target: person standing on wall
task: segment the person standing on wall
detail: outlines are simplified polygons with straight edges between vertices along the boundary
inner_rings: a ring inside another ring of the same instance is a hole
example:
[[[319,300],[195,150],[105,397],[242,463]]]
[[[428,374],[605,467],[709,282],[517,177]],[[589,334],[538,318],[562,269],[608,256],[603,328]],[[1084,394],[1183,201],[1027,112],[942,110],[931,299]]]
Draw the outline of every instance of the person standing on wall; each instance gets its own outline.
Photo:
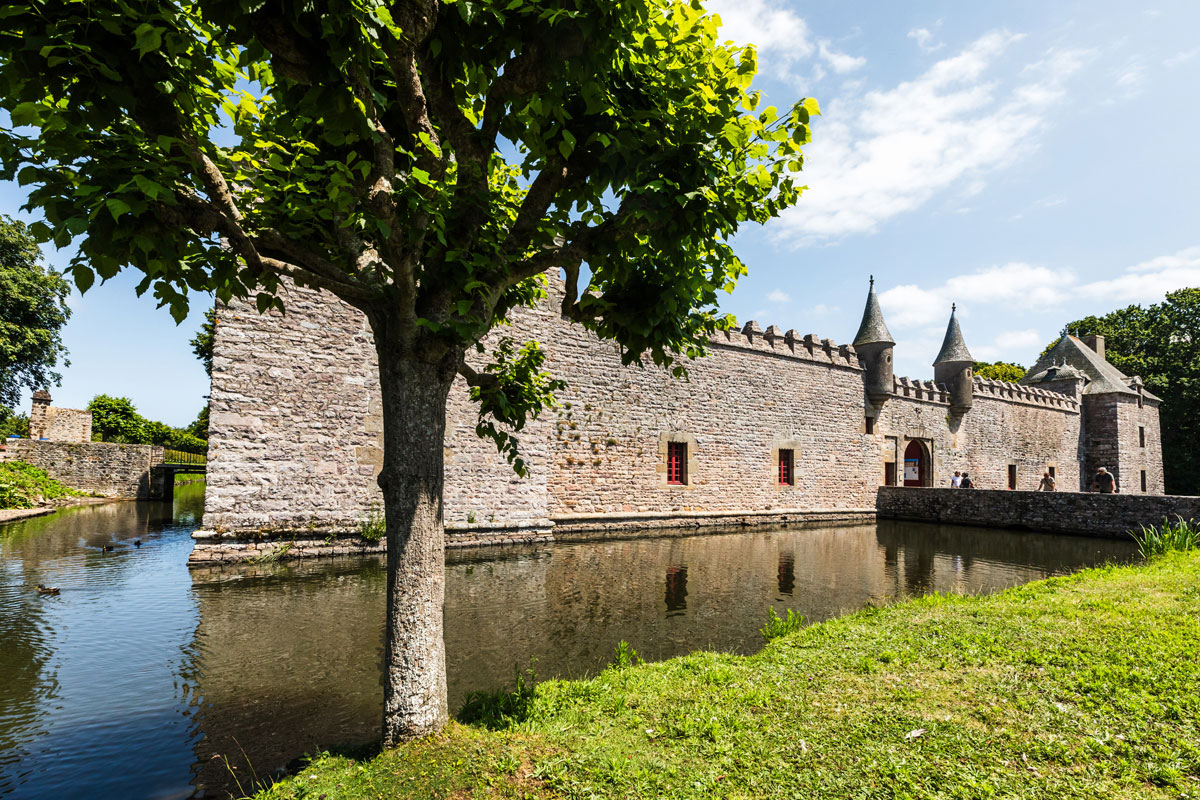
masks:
[[[1038,487],[1038,491],[1049,491],[1051,492],[1056,491],[1055,481],[1048,471],[1044,473],[1044,474]]]
[[[1096,475],[1093,479],[1092,485],[1101,493],[1118,493],[1117,483],[1115,477],[1104,467],[1100,467]]]

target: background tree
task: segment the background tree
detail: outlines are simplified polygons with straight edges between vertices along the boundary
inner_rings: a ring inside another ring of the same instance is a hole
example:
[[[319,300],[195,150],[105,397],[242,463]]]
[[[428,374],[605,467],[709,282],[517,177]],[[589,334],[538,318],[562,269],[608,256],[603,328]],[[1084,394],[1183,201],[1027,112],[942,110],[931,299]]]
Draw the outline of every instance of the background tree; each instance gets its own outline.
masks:
[[[71,315],[66,302],[71,287],[60,274],[42,264],[41,252],[37,242],[22,222],[0,215],[0,404],[11,412],[18,402],[22,387],[34,390],[60,384],[61,376],[55,369],[61,357],[64,366],[69,365],[61,338],[61,330]]]
[[[1111,363],[1127,375],[1140,375],[1147,389],[1161,398],[1160,417],[1166,491],[1170,494],[1200,495],[1200,382],[1200,288],[1186,288],[1166,294],[1164,302],[1144,307],[1132,305],[1103,316],[1089,316],[1069,323],[1061,333],[1082,336],[1097,334],[1105,337],[1106,356]],[[1043,353],[1057,343],[1057,338]]]
[[[17,127],[0,135],[2,173],[33,187],[29,203],[46,214],[36,234],[57,244],[79,244],[70,272],[81,290],[128,267],[143,272],[141,285],[182,320],[191,291],[214,291],[219,301],[253,296],[260,311],[284,306],[289,281],[328,291],[364,313],[374,336],[382,397],[384,453],[379,479],[385,507],[388,562],[384,711],[384,744],[439,729],[447,717],[442,619],[444,589],[443,456],[446,401],[452,382],[461,375],[479,406],[478,433],[492,437],[519,473],[526,471],[513,434],[550,402],[558,380],[544,373],[539,343],[484,338],[515,309],[543,298],[547,269],[566,274],[560,313],[600,337],[619,342],[626,364],[653,363],[682,375],[686,359],[704,354],[711,334],[733,324],[717,311],[718,296],[746,272],[728,244],[744,221],[768,221],[799,198],[795,180],[815,103],[803,100],[781,114],[749,89],[756,70],[755,50],[722,43],[697,0],[402,0],[321,5],[225,0],[99,0],[77,5],[33,1],[7,6],[0,36],[0,101]],[[228,120],[233,134],[213,135]]]
[[[138,414],[132,401],[125,397],[115,397],[104,394],[95,396],[88,404],[87,409],[92,415],[92,424],[93,438],[97,437],[104,442],[141,443],[145,435],[143,418]]]
[[[979,377],[1011,382],[1016,382],[1023,378],[1027,372],[1026,368],[1018,364],[999,361],[997,362],[975,362],[974,369],[975,375]]]
[[[215,308],[205,311],[205,320],[200,329],[189,343],[195,355],[202,363],[206,373],[211,380],[212,370],[213,350],[216,320]]]

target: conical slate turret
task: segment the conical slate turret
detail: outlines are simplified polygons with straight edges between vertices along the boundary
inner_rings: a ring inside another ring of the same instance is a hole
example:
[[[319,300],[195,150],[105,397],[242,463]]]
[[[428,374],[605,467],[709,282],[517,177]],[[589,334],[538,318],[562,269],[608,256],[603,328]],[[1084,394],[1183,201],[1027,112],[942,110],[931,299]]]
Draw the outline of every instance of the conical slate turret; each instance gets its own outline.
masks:
[[[975,362],[965,344],[959,324],[956,317],[956,306],[952,304],[952,312],[945,337],[940,352],[932,365],[936,366],[954,362]]]
[[[895,344],[885,324],[874,287],[873,275],[871,276],[869,292],[859,330],[852,343],[856,349],[865,344],[885,343],[891,345]]]
[[[876,408],[884,403],[893,390],[892,350],[894,342],[884,322],[871,276],[870,287],[861,325],[853,343],[864,369],[864,386],[867,397]],[[871,410],[867,416],[876,416]]]
[[[956,316],[956,307],[952,305],[952,313],[942,347],[934,363],[935,382],[945,386],[950,396],[950,406],[953,413],[961,415],[970,409],[973,403],[973,372],[974,360],[966,346]]]

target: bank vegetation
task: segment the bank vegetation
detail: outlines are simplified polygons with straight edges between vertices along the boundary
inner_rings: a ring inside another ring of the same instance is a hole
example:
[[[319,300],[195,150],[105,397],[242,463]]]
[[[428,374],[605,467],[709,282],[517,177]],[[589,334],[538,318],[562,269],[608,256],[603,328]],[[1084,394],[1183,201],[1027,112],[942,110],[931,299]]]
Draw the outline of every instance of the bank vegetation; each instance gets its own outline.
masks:
[[[525,679],[498,714],[380,754],[322,754],[303,772],[259,794],[260,800],[290,798],[428,797],[613,798],[701,797],[1014,798],[1197,797],[1200,784],[1200,552],[1168,552],[1138,566],[1100,568],[1030,584],[989,596],[933,596],[875,608],[780,636],[752,657],[705,652],[650,665],[626,658],[589,681],[546,681],[531,689]]]

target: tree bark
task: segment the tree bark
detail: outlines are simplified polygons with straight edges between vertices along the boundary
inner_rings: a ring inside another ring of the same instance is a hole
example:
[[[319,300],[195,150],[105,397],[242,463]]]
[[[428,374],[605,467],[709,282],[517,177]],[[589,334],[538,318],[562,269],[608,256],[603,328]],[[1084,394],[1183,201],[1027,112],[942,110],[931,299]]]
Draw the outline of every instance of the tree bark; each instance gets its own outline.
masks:
[[[384,458],[378,481],[383,493],[386,524],[388,574],[385,645],[383,739],[385,748],[441,730],[448,718],[443,625],[444,588],[443,455],[447,399],[458,361],[452,349],[429,342],[423,347],[390,335],[395,326],[373,320],[383,408]]]

